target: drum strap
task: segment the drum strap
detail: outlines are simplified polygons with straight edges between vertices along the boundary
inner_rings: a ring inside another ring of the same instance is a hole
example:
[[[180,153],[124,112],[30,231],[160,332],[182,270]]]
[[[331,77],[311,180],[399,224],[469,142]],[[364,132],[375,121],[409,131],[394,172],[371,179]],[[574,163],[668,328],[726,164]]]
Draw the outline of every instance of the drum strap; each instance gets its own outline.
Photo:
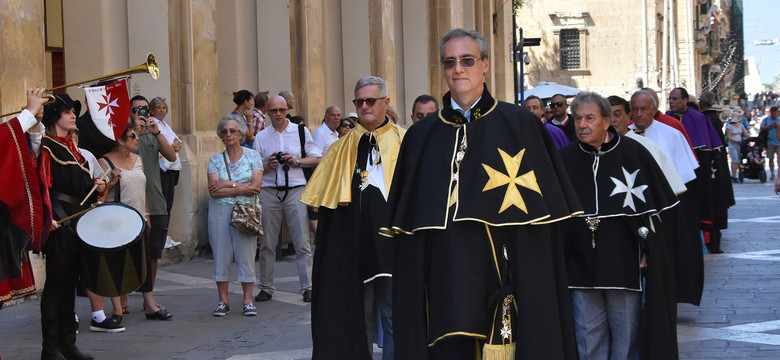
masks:
[[[114,187],[116,188],[114,201],[117,202],[121,202],[120,199],[121,199],[120,195],[121,191],[120,181],[118,178],[116,186]],[[109,166],[111,170],[115,169],[115,166],[109,158],[104,156],[105,157],[101,157],[106,161]]]
[[[61,219],[71,216],[63,208],[59,201],[67,202],[75,206],[79,207],[80,200],[73,196],[67,194],[56,192],[52,192],[51,195],[54,200],[60,200],[51,202],[53,212]]]

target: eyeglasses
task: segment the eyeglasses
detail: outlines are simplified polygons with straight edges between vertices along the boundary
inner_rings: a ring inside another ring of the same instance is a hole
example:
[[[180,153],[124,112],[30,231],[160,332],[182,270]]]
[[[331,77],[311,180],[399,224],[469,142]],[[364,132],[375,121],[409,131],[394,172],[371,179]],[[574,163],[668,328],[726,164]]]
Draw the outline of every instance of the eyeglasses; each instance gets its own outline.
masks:
[[[550,102],[550,107],[553,108],[557,107],[561,107],[566,103],[562,102],[552,102],[551,104]]]
[[[135,139],[139,136],[134,132],[130,132],[128,136],[132,139]]]
[[[352,101],[354,105],[358,108],[362,107],[362,106],[364,102],[370,107],[374,106],[377,100],[386,99],[386,97],[381,97],[379,98],[371,98],[359,99],[355,99]]]
[[[220,132],[221,135],[223,136],[227,134],[228,132],[233,135],[240,132],[235,128],[231,128],[227,129],[222,129]]]
[[[153,101],[158,100],[162,101],[166,101],[166,98],[164,97],[156,97],[151,100]]]
[[[470,68],[475,66],[477,60],[483,60],[484,58],[465,57],[460,59],[446,59],[440,62],[445,70],[454,69],[459,62],[463,68]]]
[[[278,108],[276,109],[268,109],[268,112],[271,113],[277,112],[282,113],[287,112],[288,109],[284,108]]]
[[[355,125],[349,122],[345,122],[341,124],[341,127],[345,127],[354,128]]]

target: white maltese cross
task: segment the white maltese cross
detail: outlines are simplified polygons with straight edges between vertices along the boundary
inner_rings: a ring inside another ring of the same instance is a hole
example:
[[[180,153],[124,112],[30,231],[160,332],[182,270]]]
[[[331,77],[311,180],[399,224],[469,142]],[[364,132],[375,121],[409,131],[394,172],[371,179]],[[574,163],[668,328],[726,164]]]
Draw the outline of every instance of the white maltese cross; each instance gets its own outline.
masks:
[[[644,190],[648,188],[647,184],[634,187],[634,185],[639,169],[630,174],[623,166],[622,170],[626,181],[625,183],[613,177],[610,177],[615,185],[615,187],[610,195],[611,196],[621,193],[626,193],[625,197],[623,207],[629,207],[633,210],[636,211],[632,194],[643,202],[646,202],[645,198],[643,194]]]

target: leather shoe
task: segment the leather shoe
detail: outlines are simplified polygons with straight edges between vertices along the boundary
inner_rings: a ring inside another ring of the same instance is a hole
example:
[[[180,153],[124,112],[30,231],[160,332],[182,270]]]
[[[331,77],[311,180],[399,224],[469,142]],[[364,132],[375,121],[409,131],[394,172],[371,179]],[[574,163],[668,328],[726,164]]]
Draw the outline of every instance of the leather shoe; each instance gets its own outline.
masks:
[[[75,346],[68,348],[66,347],[61,349],[62,356],[68,360],[92,360],[94,359],[93,355],[81,353]]]
[[[305,290],[303,293],[302,297],[304,302],[311,302],[312,300],[311,290]]]
[[[273,296],[269,293],[263,290],[255,297],[255,301],[261,302],[270,300],[272,297]]]

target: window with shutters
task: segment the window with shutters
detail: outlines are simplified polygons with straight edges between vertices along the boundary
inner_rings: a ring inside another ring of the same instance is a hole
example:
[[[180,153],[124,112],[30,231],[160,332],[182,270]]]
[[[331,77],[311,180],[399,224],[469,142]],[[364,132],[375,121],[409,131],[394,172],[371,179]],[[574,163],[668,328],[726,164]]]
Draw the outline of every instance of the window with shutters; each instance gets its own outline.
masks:
[[[575,29],[562,29],[560,32],[560,65],[562,70],[581,70],[581,65],[580,36],[579,30]]]

